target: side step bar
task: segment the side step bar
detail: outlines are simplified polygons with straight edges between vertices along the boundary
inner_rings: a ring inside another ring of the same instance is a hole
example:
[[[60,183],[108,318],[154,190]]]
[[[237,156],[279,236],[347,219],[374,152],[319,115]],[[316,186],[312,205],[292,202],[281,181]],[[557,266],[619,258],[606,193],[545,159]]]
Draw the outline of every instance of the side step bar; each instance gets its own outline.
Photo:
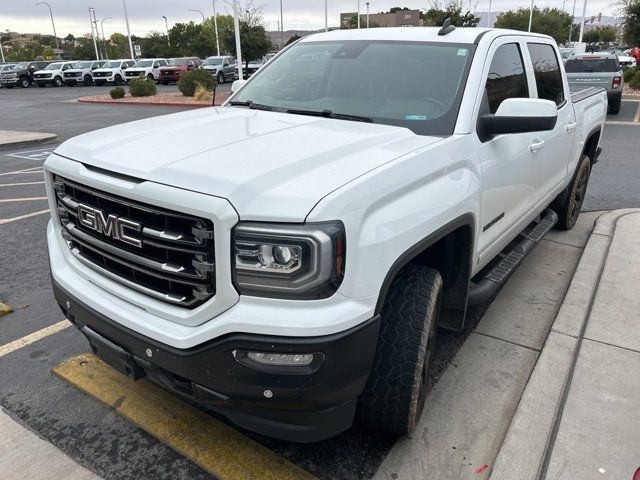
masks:
[[[501,260],[486,273],[478,283],[472,283],[470,287],[468,298],[468,305],[478,304],[487,301],[510,276],[517,268],[523,260],[553,227],[558,222],[558,216],[554,211],[547,209],[541,214],[541,218],[535,226],[530,230],[526,229],[520,235],[522,239],[507,253],[503,256]]]

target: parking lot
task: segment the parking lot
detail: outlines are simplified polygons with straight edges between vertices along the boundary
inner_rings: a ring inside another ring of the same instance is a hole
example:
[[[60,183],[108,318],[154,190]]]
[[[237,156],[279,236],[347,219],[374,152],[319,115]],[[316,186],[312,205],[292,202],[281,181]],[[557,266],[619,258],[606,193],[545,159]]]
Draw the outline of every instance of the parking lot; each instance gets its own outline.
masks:
[[[216,432],[216,442],[238,445],[237,450],[223,452],[225,462],[237,465],[239,472],[257,462],[273,465],[296,477],[295,465],[322,479],[350,479],[371,478],[396,441],[395,437],[357,426],[331,440],[308,445],[278,441],[243,431],[236,437],[237,427],[227,428],[224,418],[209,413],[199,417],[203,430],[185,432],[166,419],[149,420],[154,414],[153,405],[124,414],[116,411],[122,400],[105,405],[118,385],[105,385],[103,391],[87,394],[51,372],[68,360],[89,351],[86,339],[73,328],[68,328],[51,292],[45,233],[49,215],[42,178],[42,164],[57,143],[0,151],[0,299],[16,310],[0,319],[0,406],[81,464],[104,477],[124,479],[130,478],[183,479],[213,478],[200,452],[183,448],[182,435]],[[75,101],[76,97],[107,92],[105,87],[58,88],[0,89],[0,130],[48,131],[59,135],[59,141],[100,128],[138,119],[178,112],[181,108],[150,106],[119,106],[80,104]],[[637,161],[640,101],[624,101],[619,116],[609,116],[602,143],[604,152],[592,175],[584,210],[593,211],[640,206],[640,172]],[[431,382],[436,384],[487,309],[488,304],[474,309],[468,329],[462,334],[440,333],[436,355],[430,374]],[[201,412],[181,401],[175,411],[176,418]],[[159,86],[158,91],[176,91],[175,86]],[[225,471],[219,478],[243,478]],[[146,393],[131,392],[129,400]],[[227,91],[231,85],[225,84],[219,88]]]

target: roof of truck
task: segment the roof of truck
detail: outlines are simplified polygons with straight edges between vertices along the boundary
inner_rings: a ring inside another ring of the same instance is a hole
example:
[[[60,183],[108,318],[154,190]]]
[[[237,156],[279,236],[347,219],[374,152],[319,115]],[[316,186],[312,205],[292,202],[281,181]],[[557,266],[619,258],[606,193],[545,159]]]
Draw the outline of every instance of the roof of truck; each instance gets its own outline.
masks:
[[[393,28],[347,29],[318,33],[304,37],[300,42],[340,40],[371,40],[404,41],[425,41],[469,44],[476,43],[481,37],[493,38],[504,35],[531,36],[541,38],[551,38],[544,35],[513,30],[470,27],[458,27],[446,35],[437,35],[442,27],[391,27]]]

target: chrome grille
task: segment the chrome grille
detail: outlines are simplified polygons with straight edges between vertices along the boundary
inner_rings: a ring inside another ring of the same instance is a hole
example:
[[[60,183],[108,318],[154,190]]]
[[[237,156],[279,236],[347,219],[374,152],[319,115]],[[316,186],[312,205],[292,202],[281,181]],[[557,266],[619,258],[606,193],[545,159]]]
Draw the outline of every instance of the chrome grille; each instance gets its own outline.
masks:
[[[54,181],[58,216],[64,237],[72,253],[79,261],[103,275],[128,287],[160,300],[187,308],[193,308],[215,296],[215,266],[213,224],[211,220],[172,211],[129,200],[82,185],[56,175]],[[141,225],[140,230],[127,229],[127,234],[134,242],[126,243],[112,234],[88,227],[86,221],[81,222],[79,217],[87,208],[99,210],[106,217],[111,216]]]

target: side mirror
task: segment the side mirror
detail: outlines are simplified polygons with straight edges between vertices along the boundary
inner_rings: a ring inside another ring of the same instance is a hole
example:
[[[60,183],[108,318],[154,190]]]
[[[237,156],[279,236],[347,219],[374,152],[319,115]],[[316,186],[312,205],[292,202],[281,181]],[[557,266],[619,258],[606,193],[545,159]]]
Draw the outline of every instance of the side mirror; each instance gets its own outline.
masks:
[[[510,98],[503,101],[499,106],[495,114],[482,115],[479,120],[479,130],[483,141],[489,138],[493,135],[545,131],[553,130],[557,121],[557,107],[555,103],[549,100],[525,98]]]
[[[234,93],[242,87],[246,82],[246,80],[235,80],[232,84],[231,88],[231,92]]]

